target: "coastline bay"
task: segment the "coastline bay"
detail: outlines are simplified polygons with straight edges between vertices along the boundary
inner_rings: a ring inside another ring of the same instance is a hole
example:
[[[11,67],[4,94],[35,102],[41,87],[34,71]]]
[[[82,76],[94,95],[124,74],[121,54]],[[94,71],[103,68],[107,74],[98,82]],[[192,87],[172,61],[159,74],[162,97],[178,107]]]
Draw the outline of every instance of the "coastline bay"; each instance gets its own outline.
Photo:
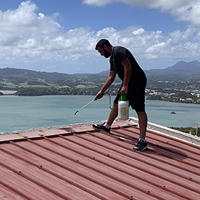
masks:
[[[95,101],[83,109],[75,115],[73,114],[83,106],[92,100],[93,100],[94,96],[73,95],[59,96],[45,96],[29,97],[7,96],[0,96],[0,133],[7,132],[33,129],[74,124],[105,120],[107,119],[110,110],[109,105],[109,97],[105,95],[102,99]],[[200,126],[200,105],[194,104],[175,103],[162,101],[146,100],[146,109],[148,116],[148,121],[150,122],[169,127],[197,127],[198,123]],[[135,111],[130,108],[130,116],[137,117]],[[176,114],[170,114],[173,110]],[[111,103],[114,98],[113,96]]]

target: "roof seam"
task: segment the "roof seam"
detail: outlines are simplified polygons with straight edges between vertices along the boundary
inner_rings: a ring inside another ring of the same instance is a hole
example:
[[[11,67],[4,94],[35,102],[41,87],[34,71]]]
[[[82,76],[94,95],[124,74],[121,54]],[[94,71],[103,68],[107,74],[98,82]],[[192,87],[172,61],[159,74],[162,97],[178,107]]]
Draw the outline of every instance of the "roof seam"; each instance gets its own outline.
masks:
[[[106,163],[104,163],[100,161],[95,158],[92,159],[94,160],[101,163],[105,164],[110,167],[115,168],[117,170],[121,171],[120,169],[116,168],[113,166],[111,166]],[[135,188],[141,191],[141,192],[148,193],[147,191],[142,189],[142,188],[134,186],[134,188]],[[154,184],[154,186],[158,188],[163,189],[163,187],[161,186],[159,186],[151,182],[148,183],[150,184]],[[172,191],[168,190],[167,191],[176,195],[181,196],[179,193],[176,193]],[[136,177],[136,176],[132,174],[128,174],[134,177],[139,179],[140,181],[141,179],[141,177],[140,176]],[[155,196],[154,197],[158,198],[160,197],[151,193],[150,197],[151,196]],[[115,157],[115,159],[113,158],[109,155],[108,157],[110,158],[118,161]],[[145,180],[143,180],[147,183],[149,181]],[[75,151],[78,153],[81,153],[77,151]],[[64,138],[66,137],[60,136]],[[81,139],[83,139],[82,136]],[[128,165],[125,163],[124,163],[124,164]],[[101,174],[103,173],[101,172],[100,172]],[[133,185],[130,186],[133,187]]]
[[[131,165],[127,163],[127,162],[119,160],[119,159],[115,157],[115,158],[110,155],[109,154],[109,158],[111,158],[127,165]],[[143,169],[144,172],[148,171],[148,173],[154,176],[155,176],[159,177],[159,176],[154,173],[150,172],[147,170],[146,171]],[[169,179],[167,177],[163,179],[167,180],[166,181],[173,183],[174,183],[176,182]],[[133,158],[131,157],[125,153],[124,152],[124,156],[129,156],[127,157]],[[170,170],[166,171],[168,170],[164,170],[167,172],[171,174],[172,174]],[[82,137],[79,138],[86,140],[90,140],[88,138],[86,139]],[[157,166],[153,164],[151,162],[151,165],[154,165],[155,168],[159,168]],[[98,135],[93,135],[93,136],[98,138]],[[175,194],[181,196],[179,193],[174,193]],[[186,180],[189,180],[184,177],[182,178]],[[134,167],[138,169],[140,169],[135,166]],[[140,178],[141,180],[141,177],[138,177],[138,179]],[[147,182],[149,181],[145,180],[143,180]],[[92,151],[95,151],[93,148]],[[160,177],[160,178],[164,178],[161,176]],[[160,186],[154,185],[158,187]],[[184,187],[183,185],[180,187]],[[112,148],[109,149],[113,150]],[[119,153],[121,154],[121,152],[118,152]],[[190,189],[191,191],[191,188],[187,188]],[[99,144],[97,143],[96,143],[97,145]],[[145,162],[145,160],[142,161]],[[153,184],[152,181],[151,184]],[[171,192],[173,193],[171,190],[170,192]],[[104,132],[103,134],[105,134]],[[79,145],[81,145],[80,143]],[[108,148],[107,146],[106,148]],[[117,152],[117,150],[115,151]],[[137,159],[136,157],[135,159]],[[148,162],[147,164],[149,164]],[[195,190],[194,192],[196,192]]]
[[[150,157],[158,161],[163,163],[163,162],[168,165],[173,165],[171,166],[177,167],[177,165],[172,163],[170,160],[170,162],[165,160],[161,160],[158,158],[151,156],[151,154],[148,154],[148,157]],[[167,158],[172,159],[175,161],[179,163],[180,161],[178,160],[180,159],[174,159],[173,157],[169,156],[165,155],[167,154],[156,152],[156,151],[152,149],[148,149],[151,151],[155,153],[156,154],[161,155],[165,157],[169,157]],[[179,165],[178,163],[180,169],[181,168],[183,170],[188,170],[186,171],[190,172],[189,170],[189,166],[184,168],[183,169],[182,164],[180,167],[180,163]],[[198,167],[195,165],[196,170],[193,170],[194,174],[199,175],[198,171]],[[90,133],[92,135],[95,137],[102,139],[99,135]],[[102,134],[108,135],[106,133],[102,132]],[[188,163],[183,163],[186,165],[188,165]],[[105,138],[103,139],[107,141],[109,141],[105,139]],[[147,164],[151,164],[149,163],[147,162]],[[111,137],[110,135],[107,136]],[[170,173],[172,173],[171,170]]]
[[[103,186],[104,187],[105,187],[110,190],[115,192],[116,193],[117,193],[127,198],[131,198],[130,197],[129,195],[126,195],[117,190],[116,190],[111,187],[109,189],[109,186],[104,184],[98,183],[99,184]],[[27,140],[41,147],[42,148],[44,148],[50,151],[52,151],[52,152],[64,157],[66,157],[66,156],[57,152],[52,150],[52,149],[47,148],[37,143],[35,143],[31,140],[29,139]],[[88,179],[92,181],[93,182],[97,183],[96,180],[89,178],[91,177],[87,177],[83,174],[81,173],[79,174],[76,170],[76,172],[78,175]],[[53,141],[48,138],[43,137],[46,139],[51,142],[52,142],[56,144],[57,143]],[[75,173],[73,169],[68,168],[66,169],[69,170],[74,173]],[[62,165],[58,163],[55,164],[59,165],[61,167],[67,168],[66,167],[65,167]],[[75,162],[77,161],[73,160],[71,161]],[[61,136],[62,138],[64,137],[62,136]],[[68,156],[67,159],[69,159]],[[53,160],[49,161],[52,162],[52,161]]]
[[[147,193],[147,191],[142,190],[144,189],[138,188],[135,186],[135,188],[145,193]],[[115,160],[119,161],[117,162],[122,162],[120,161],[119,160],[115,158],[115,159],[110,156],[108,157]],[[163,187],[156,185],[154,186],[157,187],[161,189],[163,189]],[[98,162],[100,162],[100,161],[93,157],[93,161],[94,160]],[[137,179],[141,180],[141,177],[139,176],[135,178],[139,178]],[[67,139],[63,136],[59,136],[61,137],[65,139]],[[108,163],[102,163],[105,164],[108,166],[109,166],[111,165],[106,164]],[[116,168],[114,169],[118,170],[120,169]],[[145,180],[143,181],[147,182],[149,181]],[[150,184],[155,184],[151,182],[150,182]],[[157,194],[155,197],[158,198]],[[77,151],[75,151],[78,153],[81,153]],[[154,195],[152,194],[152,192],[150,196]],[[123,164],[128,165],[126,163]],[[98,154],[100,153],[98,152],[97,152]],[[114,168],[113,167],[113,166],[110,167]],[[133,174],[131,175],[134,176],[135,177]],[[172,192],[170,191],[169,191],[170,193]],[[174,194],[178,195],[175,193],[174,193]],[[81,139],[83,139],[82,137]],[[83,153],[82,155],[84,155]],[[105,154],[104,156],[106,156]],[[128,174],[130,175],[132,174]]]
[[[24,150],[36,155],[37,156],[41,157],[43,159],[48,161],[49,162],[59,166],[74,173],[74,172],[78,174],[78,173],[73,170],[72,169],[61,164],[57,162],[52,160],[53,159],[49,159],[44,156],[41,155],[37,153],[32,151],[32,150],[25,148],[22,147],[17,145],[17,144],[13,142],[13,144],[18,146],[20,148],[24,149]],[[101,195],[96,193],[91,190],[87,189],[89,188],[84,187],[81,185],[72,181],[69,180],[71,179],[67,179],[61,176],[59,176],[59,178],[65,181],[69,182],[73,185],[79,188],[89,192],[91,194],[103,200],[108,200],[108,199]],[[52,174],[54,176],[58,177],[58,174],[54,173],[53,174],[51,170],[46,169],[40,165],[39,168],[44,170],[48,173]],[[38,167],[38,166],[31,162],[29,163],[33,165],[37,167]],[[31,141],[33,144],[33,140],[32,142],[29,138],[29,142]],[[26,162],[27,162],[27,160],[23,160]],[[87,177],[88,179],[90,178],[88,177]],[[41,147],[43,148],[42,145]],[[37,143],[36,145],[38,145]],[[83,175],[82,177],[84,177]]]

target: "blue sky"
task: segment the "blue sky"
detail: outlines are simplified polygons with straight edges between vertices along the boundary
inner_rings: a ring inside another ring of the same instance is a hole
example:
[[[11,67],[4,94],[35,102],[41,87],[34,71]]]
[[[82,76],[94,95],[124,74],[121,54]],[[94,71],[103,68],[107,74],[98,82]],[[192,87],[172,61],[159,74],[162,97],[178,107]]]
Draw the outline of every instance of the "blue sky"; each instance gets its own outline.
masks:
[[[71,73],[95,73],[107,70],[109,69],[109,60],[100,56],[98,52],[94,50],[96,44],[100,39],[105,38],[109,40],[113,46],[125,46],[131,51],[138,62],[144,70],[165,68],[173,65],[180,60],[186,61],[199,60],[200,50],[200,2],[197,0],[169,0],[165,1],[161,0],[100,0],[33,0],[29,1],[9,0],[0,1],[0,68],[10,67],[35,70],[38,71]]]

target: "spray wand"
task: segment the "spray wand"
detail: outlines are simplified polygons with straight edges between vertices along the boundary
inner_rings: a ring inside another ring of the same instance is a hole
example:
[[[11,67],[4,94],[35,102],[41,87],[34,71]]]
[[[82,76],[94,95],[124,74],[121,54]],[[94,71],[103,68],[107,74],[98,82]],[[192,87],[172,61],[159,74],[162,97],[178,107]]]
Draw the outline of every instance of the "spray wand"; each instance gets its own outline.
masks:
[[[90,104],[98,99],[100,97],[95,97],[95,99],[94,99],[82,107],[73,114],[75,115],[81,110]]]
[[[91,101],[82,107],[73,114],[75,115],[81,110],[93,102],[99,99],[101,97],[99,96],[96,97]],[[109,96],[109,106],[111,110],[111,95],[109,93],[105,93],[102,95],[108,94]]]

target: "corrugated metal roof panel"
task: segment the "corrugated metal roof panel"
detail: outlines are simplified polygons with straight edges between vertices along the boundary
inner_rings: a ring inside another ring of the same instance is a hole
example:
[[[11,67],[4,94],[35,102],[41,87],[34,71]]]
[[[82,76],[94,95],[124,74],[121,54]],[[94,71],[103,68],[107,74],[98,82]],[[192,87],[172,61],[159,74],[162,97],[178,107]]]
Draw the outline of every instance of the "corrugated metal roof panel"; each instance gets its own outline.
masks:
[[[1,136],[5,139],[0,139],[0,199],[30,199],[39,200],[78,199],[82,200],[87,199],[107,199],[112,200],[139,199],[143,200],[158,199],[200,199],[200,173],[199,169],[200,163],[200,147],[196,145],[150,130],[147,131],[148,150],[141,152],[133,150],[138,138],[139,129],[126,122],[116,122],[112,128],[113,135],[95,131],[88,125],[76,126],[68,128],[55,128],[47,130],[40,130]],[[118,138],[116,135],[122,135]]]

